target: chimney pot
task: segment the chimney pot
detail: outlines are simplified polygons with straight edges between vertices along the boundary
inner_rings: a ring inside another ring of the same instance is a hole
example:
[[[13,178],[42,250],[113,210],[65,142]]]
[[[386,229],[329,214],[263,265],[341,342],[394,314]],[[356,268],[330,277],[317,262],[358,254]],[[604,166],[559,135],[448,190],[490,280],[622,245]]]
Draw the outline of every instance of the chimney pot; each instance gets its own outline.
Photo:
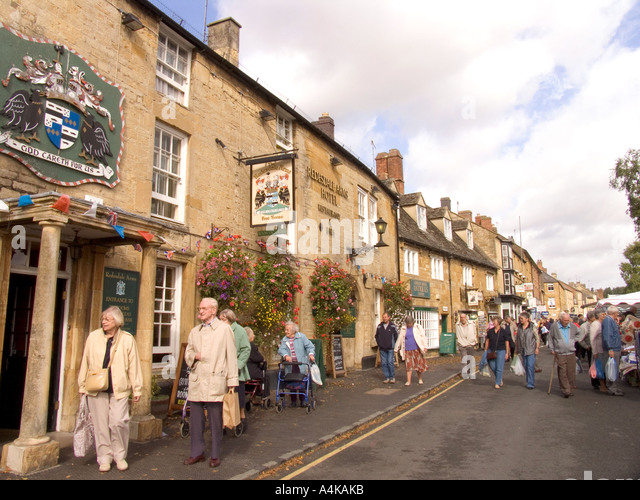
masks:
[[[334,139],[335,123],[332,117],[327,113],[323,113],[321,117],[316,121],[311,123],[314,125],[324,133],[332,139]]]

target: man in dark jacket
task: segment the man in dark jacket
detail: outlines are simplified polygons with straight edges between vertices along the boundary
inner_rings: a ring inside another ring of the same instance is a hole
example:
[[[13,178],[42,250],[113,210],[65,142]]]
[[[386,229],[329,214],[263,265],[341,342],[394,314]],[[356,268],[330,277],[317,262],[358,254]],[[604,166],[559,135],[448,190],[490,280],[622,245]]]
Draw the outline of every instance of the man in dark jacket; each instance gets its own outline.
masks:
[[[383,383],[395,383],[395,368],[394,349],[395,343],[398,337],[398,332],[396,327],[390,320],[389,314],[385,312],[382,317],[382,321],[377,327],[375,335],[375,339],[379,349],[382,370],[385,378]]]

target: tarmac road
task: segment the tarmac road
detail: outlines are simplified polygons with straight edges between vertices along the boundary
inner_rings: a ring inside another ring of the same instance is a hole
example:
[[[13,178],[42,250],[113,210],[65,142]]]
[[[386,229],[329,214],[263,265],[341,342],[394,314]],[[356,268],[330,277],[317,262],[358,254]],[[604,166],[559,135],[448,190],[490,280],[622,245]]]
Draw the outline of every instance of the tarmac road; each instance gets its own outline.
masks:
[[[593,478],[640,477],[638,439],[633,424],[640,400],[640,388],[627,387],[627,395],[621,398],[603,395],[592,390],[585,375],[579,375],[576,397],[563,399],[555,382],[551,395],[547,394],[552,357],[544,347],[539,358],[544,372],[538,375],[536,391],[525,390],[523,379],[506,373],[504,389],[495,390],[489,377],[465,380],[381,431],[314,467],[295,479],[367,479],[387,477],[397,479],[510,478],[582,478],[585,471],[593,471]],[[288,408],[279,414],[273,409],[254,408],[249,414],[249,430],[240,437],[224,436],[221,468],[209,469],[207,462],[188,466],[181,464],[189,453],[189,440],[179,436],[179,416],[167,418],[164,424],[165,437],[146,443],[131,443],[128,456],[129,470],[99,473],[94,454],[81,458],[73,457],[71,434],[54,434],[61,443],[61,454],[57,467],[24,476],[4,472],[0,479],[111,480],[120,479],[158,480],[212,479],[277,479],[293,472],[311,451],[315,460],[334,446],[342,446],[356,439],[363,429],[367,431],[423,402],[427,396],[461,380],[459,356],[430,359],[430,369],[424,376],[425,385],[404,387],[403,366],[397,368],[397,385],[383,385],[380,368],[349,372],[346,377],[328,380],[326,386],[316,391],[317,407],[309,415],[302,408]],[[391,467],[383,460],[390,455],[398,465]],[[606,425],[609,431],[599,433],[593,430]]]

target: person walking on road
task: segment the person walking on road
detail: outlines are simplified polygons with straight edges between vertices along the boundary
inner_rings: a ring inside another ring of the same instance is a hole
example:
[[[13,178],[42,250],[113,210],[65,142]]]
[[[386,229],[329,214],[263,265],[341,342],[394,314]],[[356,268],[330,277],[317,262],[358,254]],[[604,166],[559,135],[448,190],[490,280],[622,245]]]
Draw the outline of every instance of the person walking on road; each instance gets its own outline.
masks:
[[[198,318],[202,322],[189,333],[187,346],[185,350],[185,362],[190,369],[188,395],[190,405],[191,451],[190,457],[184,460],[184,465],[191,465],[205,460],[205,442],[204,438],[205,424],[205,408],[209,419],[211,438],[211,450],[209,467],[218,467],[221,462],[221,448],[223,428],[223,396],[229,389],[238,387],[238,365],[234,334],[230,326],[216,317],[218,302],[212,298],[203,298],[200,304]]]
[[[607,314],[602,323],[602,344],[604,352],[608,354],[608,358],[614,358],[617,369],[619,370],[622,345],[618,320],[619,309],[615,306],[609,306],[607,309]],[[610,395],[623,396],[624,394],[620,388],[619,375],[614,382],[610,382],[608,391]],[[605,365],[603,365],[603,370],[605,369]]]
[[[409,315],[405,319],[405,324],[401,330],[394,351],[400,353],[401,358],[405,360],[406,366],[407,380],[404,386],[411,386],[412,371],[416,371],[418,378],[418,384],[423,384],[422,374],[429,368],[424,358],[427,351],[427,340],[426,335],[422,326],[416,323],[413,317]]]
[[[510,351],[510,347],[512,342],[510,333],[506,329],[502,327],[500,318],[497,316],[493,318],[493,328],[488,330],[485,345],[485,350],[487,353],[487,361],[496,378],[494,387],[499,390],[503,385],[503,374],[505,362],[509,359]]]
[[[590,343],[592,351],[592,363],[600,362],[602,369],[602,373],[604,373],[604,367],[608,356],[606,352],[604,351],[602,343],[602,323],[606,315],[606,311],[602,310],[595,310],[595,319],[592,323],[589,330]],[[600,392],[608,393],[604,376],[598,378],[597,371],[595,380],[597,383],[597,387],[594,383],[594,388],[598,388]]]
[[[539,353],[540,341],[536,326],[530,320],[530,316],[528,312],[522,312],[519,317],[518,331],[516,337],[516,353],[522,357],[526,378],[526,387],[533,390],[535,386],[535,370],[536,358]]]
[[[466,365],[471,362],[467,356],[473,357],[474,353],[474,348],[477,341],[475,323],[469,321],[466,313],[460,313],[458,322],[456,325],[456,340],[458,349],[461,355],[461,362]]]
[[[562,393],[565,398],[572,396],[575,385],[576,368],[575,339],[579,332],[578,327],[571,320],[569,313],[563,311],[560,315],[559,320],[554,322],[550,330],[548,341],[550,350],[554,356],[557,364],[558,377]]]
[[[382,321],[377,327],[375,335],[375,339],[379,350],[381,367],[385,378],[383,383],[395,383],[395,354],[394,350],[395,344],[398,338],[398,332],[394,323],[390,321],[389,313],[385,312],[382,317]]]

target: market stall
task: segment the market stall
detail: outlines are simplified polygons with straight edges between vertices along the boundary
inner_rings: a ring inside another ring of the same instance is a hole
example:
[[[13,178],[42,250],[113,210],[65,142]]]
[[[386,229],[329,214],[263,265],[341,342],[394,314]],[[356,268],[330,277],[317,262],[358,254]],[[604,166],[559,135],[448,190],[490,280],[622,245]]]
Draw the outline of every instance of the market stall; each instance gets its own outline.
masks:
[[[640,316],[640,292],[634,292],[629,294],[611,296],[598,301],[597,307],[601,308],[605,308],[611,305],[617,306],[620,313],[620,331],[622,343],[622,353],[619,370],[619,376],[627,381],[631,385],[640,387],[640,372],[638,362],[638,354],[640,351]]]

